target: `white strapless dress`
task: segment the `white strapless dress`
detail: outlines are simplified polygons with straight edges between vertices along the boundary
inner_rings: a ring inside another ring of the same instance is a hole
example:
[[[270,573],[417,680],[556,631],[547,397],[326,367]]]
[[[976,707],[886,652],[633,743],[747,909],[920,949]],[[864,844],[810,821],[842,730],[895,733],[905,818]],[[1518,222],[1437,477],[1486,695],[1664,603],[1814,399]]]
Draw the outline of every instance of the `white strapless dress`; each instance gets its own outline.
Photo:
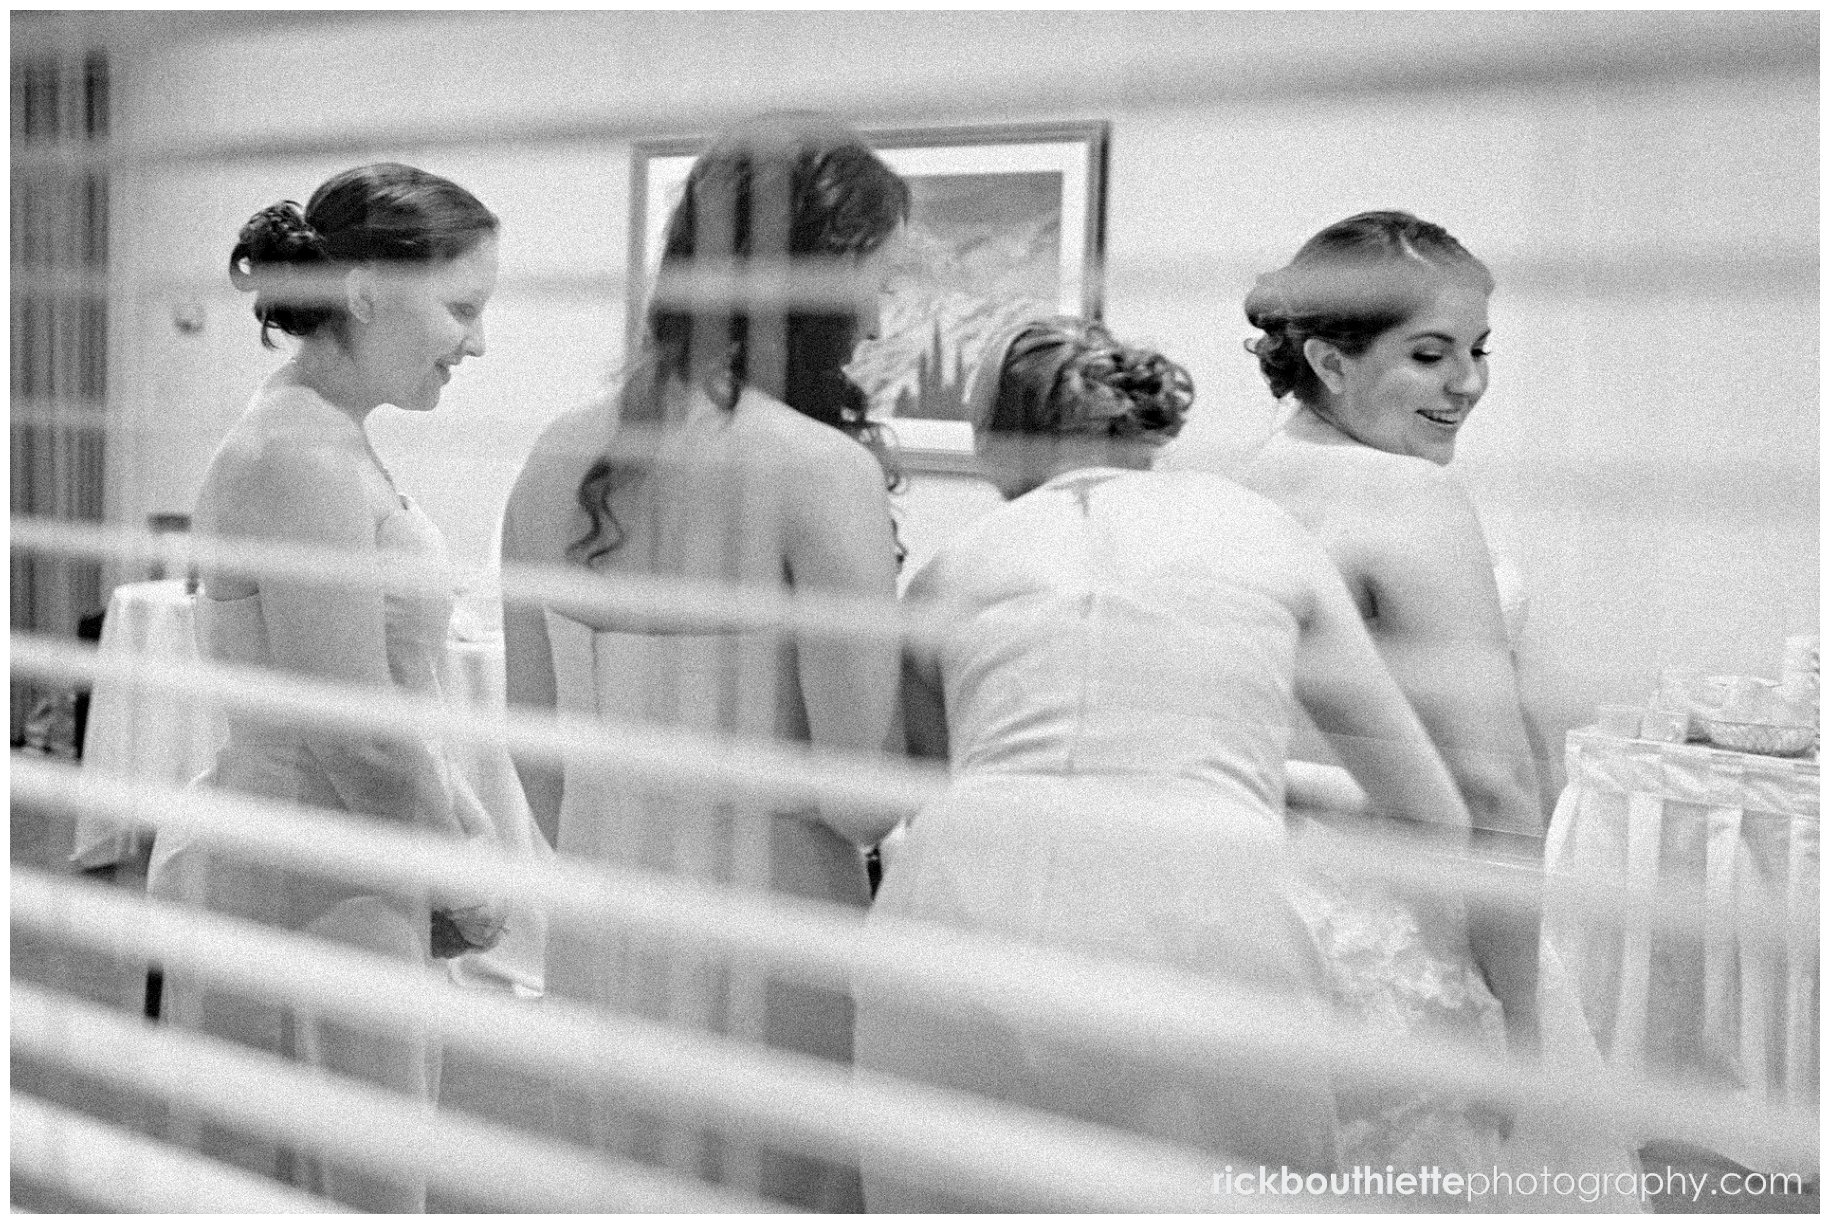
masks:
[[[859,850],[805,810],[765,810],[673,786],[646,784],[583,760],[567,760],[557,846],[563,855],[711,886],[806,897],[862,908],[869,903],[867,875]],[[548,610],[546,622],[560,710],[614,724],[802,741],[807,734],[792,652],[763,634],[618,632],[596,628]],[[550,995],[844,1064],[852,1058],[852,1003],[843,992],[815,989],[687,947],[556,920],[549,934],[547,984]],[[558,1123],[574,1139],[597,1149],[805,1209],[847,1212],[862,1211],[857,1169],[848,1163],[809,1159],[737,1136],[674,1123],[606,1094],[560,1093]]]
[[[149,895],[269,926],[343,942],[438,974],[448,971],[429,961],[429,913],[425,897],[411,891],[385,893],[211,851],[179,834],[156,837],[146,882]],[[219,989],[197,975],[174,969],[166,971],[161,1019],[239,1044],[375,1080],[411,1098],[437,1099],[440,1046],[424,1029],[379,1036]],[[348,761],[316,753],[295,727],[282,720],[240,715],[228,721],[228,738],[212,769],[193,784],[301,807],[364,814],[396,829],[400,821],[373,808],[366,779]],[[419,1178],[384,1180],[309,1159],[297,1151],[175,1111],[172,1128],[175,1140],[268,1177],[300,1184],[370,1210],[423,1210],[426,1186]],[[391,679],[402,690],[442,698],[452,600],[445,597],[388,592],[384,597],[385,643]],[[206,659],[247,667],[273,667],[259,593],[237,600],[196,600],[198,652]],[[449,973],[462,983],[539,988],[544,919],[536,911],[510,910],[509,935],[493,951],[452,961]],[[400,508],[378,521],[375,541],[380,551],[443,559],[445,544],[436,526],[413,501],[402,496]],[[528,854],[549,853],[518,791],[487,807],[505,849]],[[469,788],[463,771],[443,744],[431,745],[453,789]]]

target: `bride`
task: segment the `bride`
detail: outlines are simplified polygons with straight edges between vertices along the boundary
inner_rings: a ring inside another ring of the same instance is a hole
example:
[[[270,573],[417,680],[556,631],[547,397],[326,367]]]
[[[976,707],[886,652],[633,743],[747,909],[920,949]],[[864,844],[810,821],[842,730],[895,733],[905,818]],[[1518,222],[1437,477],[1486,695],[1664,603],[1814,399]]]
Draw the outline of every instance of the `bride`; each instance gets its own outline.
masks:
[[[1342,576],[1386,665],[1429,732],[1470,811],[1475,852],[1536,870],[1541,852],[1542,808],[1511,656],[1506,613],[1492,560],[1469,498],[1445,472],[1461,429],[1487,388],[1489,271],[1442,228],[1401,212],[1367,212],[1331,225],[1307,241],[1287,267],[1263,277],[1244,303],[1248,320],[1264,334],[1250,346],[1274,397],[1294,396],[1296,410],[1259,450],[1228,474],[1283,507],[1315,535]],[[1537,916],[1472,906],[1467,919],[1468,964],[1459,929],[1426,921],[1379,887],[1336,883],[1309,892],[1304,909],[1329,955],[1332,994],[1361,1017],[1529,1055],[1539,1050],[1539,1001],[1565,1003],[1560,982],[1540,996]],[[1349,1092],[1341,1102],[1348,1157],[1360,1163],[1485,1168],[1502,1153],[1500,1119],[1466,1101]],[[1327,762],[1328,747],[1313,733],[1299,738],[1292,755]],[[1317,837],[1345,814],[1310,809],[1305,828]],[[1579,1153],[1588,1168],[1604,1162],[1599,1147],[1623,1145],[1597,1135],[1596,1149]],[[1579,1152],[1565,1127],[1564,1150]]]

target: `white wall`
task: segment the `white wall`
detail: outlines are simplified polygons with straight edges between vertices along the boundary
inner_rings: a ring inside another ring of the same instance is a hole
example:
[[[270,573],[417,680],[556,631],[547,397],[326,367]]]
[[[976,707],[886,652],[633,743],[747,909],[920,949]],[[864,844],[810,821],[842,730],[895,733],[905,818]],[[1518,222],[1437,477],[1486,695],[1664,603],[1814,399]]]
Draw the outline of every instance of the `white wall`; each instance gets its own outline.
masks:
[[[861,125],[1104,118],[1113,121],[1106,317],[1120,334],[1157,343],[1190,367],[1200,394],[1199,413],[1166,462],[1216,466],[1271,427],[1274,411],[1246,353],[1239,304],[1248,286],[1322,224],[1367,207],[1403,207],[1446,225],[1496,271],[1494,386],[1464,436],[1458,465],[1496,541],[1526,572],[1535,605],[1522,656],[1530,706],[1552,748],[1601,701],[1639,700],[1664,662],[1773,674],[1784,634],[1816,627],[1818,615],[1818,91],[1814,13],[626,13],[388,15],[144,40],[121,52],[123,136],[162,146],[239,150],[231,159],[169,160],[120,177],[115,257],[124,288],[116,386],[138,445],[116,448],[116,515],[186,507],[212,442],[275,358],[259,350],[245,300],[227,291],[221,269],[238,223],[275,197],[302,197],[333,169],[381,155],[412,161],[465,182],[504,218],[504,292],[490,311],[490,355],[460,371],[433,417],[377,416],[377,444],[467,557],[481,561],[511,478],[539,425],[599,386],[621,347],[630,136],[699,132],[745,110],[825,102]],[[929,474],[903,497],[903,536],[918,558],[996,502],[987,485]],[[188,301],[204,313],[202,332],[178,336],[169,310]],[[557,124],[577,137],[560,145],[527,136]]]

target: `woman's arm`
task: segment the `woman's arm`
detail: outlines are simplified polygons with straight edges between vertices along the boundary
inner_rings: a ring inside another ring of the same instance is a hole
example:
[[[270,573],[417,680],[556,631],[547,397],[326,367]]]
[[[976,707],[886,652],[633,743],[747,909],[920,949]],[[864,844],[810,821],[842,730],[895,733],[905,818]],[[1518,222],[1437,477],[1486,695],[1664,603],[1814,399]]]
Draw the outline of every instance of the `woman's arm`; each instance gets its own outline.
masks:
[[[218,530],[253,544],[266,540],[334,549],[363,564],[376,556],[376,519],[357,464],[338,447],[270,443],[218,488]],[[393,684],[386,651],[383,592],[329,578],[306,580],[285,575],[259,574],[260,599],[270,653],[277,669],[337,683],[391,689]],[[298,731],[348,811],[462,834],[443,768],[424,738],[323,729],[304,724]]]
[[[543,606],[517,597],[506,575],[503,586],[503,615],[507,706],[514,712],[550,713],[557,709],[557,688]],[[558,761],[511,752],[510,756],[536,824],[551,846],[558,846],[564,768]],[[538,564],[540,554],[524,524],[533,495],[525,472],[513,491],[505,512],[501,536],[501,560],[504,566]]]
[[[1428,469],[1420,478],[1392,486],[1381,532],[1368,558],[1365,577],[1374,606],[1375,644],[1447,763],[1467,803],[1476,832],[1534,839],[1543,833],[1536,777],[1490,559],[1474,512],[1464,493],[1445,476]]]
[[[1369,555],[1367,579],[1375,610],[1375,644],[1441,754],[1470,810],[1473,847],[1481,857],[1535,872],[1541,861],[1542,814],[1537,779],[1489,555],[1471,504],[1458,486],[1436,469],[1423,468],[1416,478],[1389,485],[1384,537]],[[1530,1044],[1537,961],[1537,918],[1476,905],[1469,908],[1470,943],[1507,1011],[1509,1024],[1520,1044]]]
[[[791,587],[798,592],[824,592],[880,601],[886,611],[895,607],[895,553],[890,511],[881,468],[870,452],[846,439],[784,483],[787,570]],[[818,746],[876,755],[884,752],[891,735],[896,700],[900,644],[891,637],[802,633],[796,643],[797,666],[812,742]],[[830,804],[822,808],[821,819],[857,845],[874,845],[896,824],[896,816],[879,811],[851,810]]]
[[[905,645],[902,657],[901,688],[901,712],[908,755],[920,758],[947,760],[949,755],[949,739],[944,704],[944,690],[937,657],[930,642],[911,642]],[[908,583],[903,595],[903,605],[913,611],[934,609],[934,592],[939,584],[938,572],[943,560],[937,556],[926,561]]]
[[[1453,842],[1464,841],[1469,816],[1448,772],[1404,696],[1383,665],[1337,572],[1308,540],[1292,541],[1291,552],[1306,572],[1309,603],[1296,658],[1295,696],[1364,792],[1366,811],[1386,818],[1429,825]]]
[[[1467,831],[1467,815],[1449,773],[1399,689],[1383,666],[1342,583],[1331,567],[1317,579],[1314,612],[1305,625],[1299,653],[1296,696],[1368,794],[1373,814],[1435,825],[1459,842]],[[1473,898],[1467,903],[1470,950],[1502,1006],[1512,1043],[1523,1051],[1536,1046],[1537,917]],[[1437,908],[1449,893],[1401,889],[1427,925],[1449,921],[1449,914]]]
[[[1472,847],[1479,856],[1526,872],[1539,870],[1544,816],[1537,797],[1537,770],[1526,732],[1490,558],[1469,498],[1443,471],[1406,461],[1383,481],[1377,499],[1363,508],[1362,578],[1372,605],[1374,644],[1436,747],[1468,806]],[[1476,902],[1468,907],[1468,944],[1504,1008],[1515,1046],[1535,1047],[1535,991],[1537,987],[1537,916]]]

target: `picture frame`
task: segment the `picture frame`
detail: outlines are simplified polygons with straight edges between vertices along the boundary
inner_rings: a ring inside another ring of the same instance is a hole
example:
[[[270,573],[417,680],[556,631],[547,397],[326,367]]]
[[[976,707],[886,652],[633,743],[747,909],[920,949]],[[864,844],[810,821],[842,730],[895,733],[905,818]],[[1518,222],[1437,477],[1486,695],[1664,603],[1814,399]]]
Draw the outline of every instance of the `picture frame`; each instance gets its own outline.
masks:
[[[1021,319],[1061,314],[1101,317],[1109,122],[1077,122],[867,130],[860,133],[909,184],[913,201],[908,233],[910,258],[898,260],[897,281],[885,298],[879,338],[863,341],[848,371],[871,398],[871,417],[889,426],[904,466],[915,471],[975,473],[971,427],[963,412],[963,383],[989,338]],[[632,159],[629,312],[631,345],[636,341],[669,217],[705,137],[636,142]]]

